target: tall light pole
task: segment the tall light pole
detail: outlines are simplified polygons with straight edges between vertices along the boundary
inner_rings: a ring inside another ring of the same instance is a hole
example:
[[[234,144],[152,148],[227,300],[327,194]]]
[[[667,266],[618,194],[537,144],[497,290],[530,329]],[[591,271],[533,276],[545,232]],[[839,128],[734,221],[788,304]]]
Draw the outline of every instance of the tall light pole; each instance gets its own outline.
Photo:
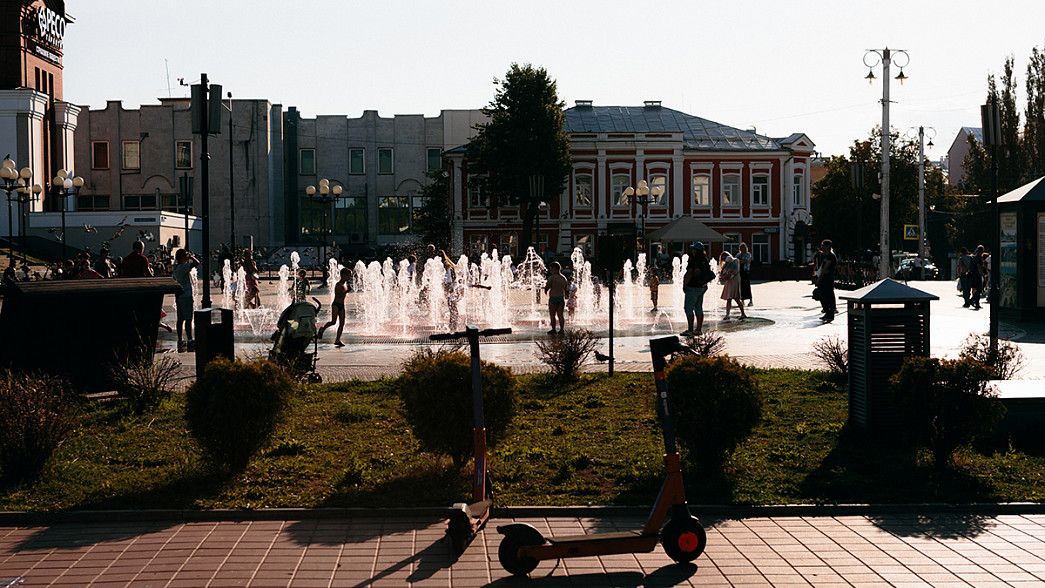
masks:
[[[322,227],[321,250],[319,257],[321,267],[321,271],[325,271],[326,263],[326,239],[327,235],[326,224],[326,217],[327,211],[331,203],[340,198],[343,190],[342,186],[338,185],[330,186],[330,181],[324,178],[320,180],[318,190],[319,196],[316,196],[317,192],[317,188],[312,185],[306,186],[306,195],[315,202],[317,201],[322,204],[323,208],[322,213]]]
[[[649,255],[646,238],[645,229],[645,222],[647,207],[650,203],[656,200],[663,192],[663,187],[657,185],[650,187],[646,180],[640,180],[636,187],[627,187],[622,194],[630,198],[635,197],[635,201],[643,207],[641,219],[641,245],[643,253]],[[646,263],[649,263],[649,258]]]
[[[27,184],[28,179],[32,176],[30,168],[25,168],[18,170],[14,161],[7,157],[3,162],[2,169],[0,169],[0,178],[3,182],[2,187],[6,194],[8,206],[8,232],[9,256],[13,261],[13,223],[12,202],[20,202],[22,190]],[[12,198],[12,193],[18,194]]]
[[[998,298],[1001,260],[1000,253],[1000,216],[998,204],[998,168],[997,147],[1003,143],[1000,112],[996,96],[991,96],[988,103],[981,106],[981,121],[984,144],[990,148],[991,174],[991,198],[992,204],[991,239],[990,243],[992,260],[990,271],[990,282],[989,301],[990,305],[989,332],[990,358],[996,360],[998,352],[999,320],[998,308],[1001,302]]]
[[[540,226],[541,206],[544,195],[544,176],[535,172],[529,177],[530,199],[530,204],[536,207],[535,222],[536,250],[538,254],[543,256],[544,252],[540,251]]]
[[[61,218],[62,258],[63,262],[68,259],[67,250],[66,225],[67,197],[77,195],[85,180],[81,176],[69,177],[71,173],[64,169],[59,169],[52,181],[52,187],[57,197],[61,198],[62,205]]]
[[[889,230],[889,181],[890,137],[889,114],[890,66],[895,56],[902,56],[906,59],[902,65],[898,64],[900,72],[896,77],[901,83],[908,78],[903,73],[902,68],[909,64],[909,56],[905,50],[892,50],[886,48],[881,50],[870,49],[865,52],[863,63],[870,68],[866,78],[871,84],[876,77],[873,72],[873,67],[881,63],[883,70],[882,126],[881,133],[881,216],[880,238],[881,256],[879,267],[880,279],[887,279],[890,273],[891,251]]]
[[[231,92],[227,92],[228,102],[227,109],[229,113],[228,131],[229,153],[229,189],[230,225],[232,251],[236,250],[235,212],[234,189],[233,143],[233,111],[232,96]]]
[[[922,262],[919,278],[921,280],[926,279],[924,274],[926,262],[925,257],[925,223],[924,174],[924,150],[926,146],[924,138],[927,130],[931,132],[928,147],[933,148],[932,139],[936,133],[933,127],[923,127],[918,127],[919,151],[919,162],[918,166],[919,174],[918,183],[919,197],[919,234],[918,255]]]

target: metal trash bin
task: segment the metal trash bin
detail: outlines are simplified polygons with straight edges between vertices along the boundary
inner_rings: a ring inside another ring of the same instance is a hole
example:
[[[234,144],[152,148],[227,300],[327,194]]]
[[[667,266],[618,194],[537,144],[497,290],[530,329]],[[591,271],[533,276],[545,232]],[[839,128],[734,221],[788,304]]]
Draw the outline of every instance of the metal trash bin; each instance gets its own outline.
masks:
[[[197,377],[209,362],[221,356],[231,360],[235,358],[234,351],[233,329],[234,325],[233,310],[224,308],[208,308],[194,311],[194,332]]]
[[[0,366],[26,371],[36,371],[67,378],[78,391],[92,392],[113,390],[111,367],[152,357],[155,347],[163,299],[166,294],[178,294],[183,290],[171,277],[153,277],[19,282],[6,287],[0,318]]]
[[[930,321],[929,302],[939,297],[911,287],[891,279],[887,279],[839,297],[848,302],[849,408],[849,422],[865,429],[886,430],[899,427],[899,415],[889,389],[889,378],[900,370],[905,359],[914,356],[928,357],[930,346]]]

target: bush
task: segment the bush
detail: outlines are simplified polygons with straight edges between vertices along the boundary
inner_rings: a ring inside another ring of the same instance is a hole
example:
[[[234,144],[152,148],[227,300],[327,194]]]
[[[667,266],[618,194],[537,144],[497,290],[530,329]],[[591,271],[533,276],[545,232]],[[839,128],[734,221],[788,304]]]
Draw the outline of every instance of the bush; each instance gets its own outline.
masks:
[[[848,371],[849,363],[847,342],[836,336],[831,336],[814,342],[813,347],[813,353],[825,366],[831,374],[839,379],[844,380],[848,377]]]
[[[24,374],[5,370],[0,375],[0,483],[16,483],[36,476],[76,424],[72,401],[74,397],[66,381],[41,374]]]
[[[958,356],[963,359],[972,359],[991,367],[995,373],[995,379],[1007,380],[1014,379],[1022,371],[1025,361],[1025,357],[1017,346],[1011,342],[999,339],[997,343],[997,354],[991,354],[989,334],[971,334],[963,342]]]
[[[722,354],[725,348],[725,339],[723,335],[716,331],[712,330],[708,330],[689,336],[683,336],[683,344],[687,347],[695,354],[702,357],[714,357]]]
[[[122,366],[113,367],[112,374],[117,394],[129,402],[135,414],[139,415],[157,406],[172,395],[174,388],[173,379],[181,365],[177,360],[165,355],[149,356]]]
[[[186,418],[190,432],[200,445],[205,455],[215,464],[232,471],[241,471],[261,448],[268,444],[279,421],[289,402],[295,382],[274,364],[266,361],[240,362],[219,357],[208,364],[201,375],[186,391]]]
[[[538,351],[537,355],[540,360],[551,368],[556,377],[565,380],[574,380],[579,376],[581,366],[585,363],[595,350],[599,343],[599,339],[590,331],[585,329],[569,329],[561,335],[547,340],[536,341]]]
[[[714,357],[684,356],[670,363],[666,372],[667,383],[677,438],[682,446],[688,450],[687,459],[694,462],[702,473],[719,473],[727,454],[733,450],[750,434],[761,418],[762,397],[755,378],[735,360],[727,356]]]
[[[403,401],[406,418],[423,450],[449,455],[457,467],[462,466],[474,452],[473,433],[474,428],[470,356],[459,352],[442,350],[420,352],[407,361],[397,382],[398,392]],[[481,372],[487,443],[492,448],[505,434],[518,407],[518,384],[512,372],[508,369],[483,361],[480,368]]]
[[[1004,415],[1005,409],[986,381],[994,377],[994,369],[972,359],[948,360],[920,357],[907,358],[900,371],[890,378],[891,389],[903,419],[904,429],[914,442],[928,448],[933,457],[935,467],[942,469],[947,467],[955,450],[969,443],[980,434],[988,432]]]

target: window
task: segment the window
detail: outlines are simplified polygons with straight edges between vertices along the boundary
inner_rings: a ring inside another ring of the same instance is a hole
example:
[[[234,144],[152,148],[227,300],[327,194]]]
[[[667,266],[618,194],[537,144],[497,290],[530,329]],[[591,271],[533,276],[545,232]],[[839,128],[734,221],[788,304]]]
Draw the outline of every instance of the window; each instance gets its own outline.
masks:
[[[299,154],[299,175],[316,175],[315,149],[300,149]]]
[[[185,201],[180,194],[176,193],[166,194],[161,195],[161,210],[184,214],[188,213],[191,203]]]
[[[109,169],[109,145],[107,141],[92,141],[92,169]]]
[[[484,208],[489,206],[489,200],[485,193],[485,192],[481,183],[476,182],[475,184],[469,185],[469,208]]]
[[[575,176],[575,185],[574,206],[581,208],[590,208],[592,205],[593,189],[593,177],[591,173],[577,173]]]
[[[703,174],[693,175],[692,181],[693,189],[693,206],[704,207],[710,206],[710,176]]]
[[[325,223],[323,216],[325,211],[323,204],[315,199],[306,197],[301,199],[301,233],[302,237],[311,237],[310,240],[317,241],[325,238],[323,230]]]
[[[427,168],[429,172],[434,172],[442,169],[442,152],[440,148],[427,148]]]
[[[574,246],[581,248],[586,259],[592,256],[594,237],[590,234],[580,234],[575,236]]]
[[[383,148],[378,150],[378,174],[390,174],[394,173],[393,156],[393,149],[389,148]]]
[[[769,202],[769,175],[753,175],[752,182],[752,205],[759,206],[768,206]]]
[[[122,144],[122,169],[140,169],[140,164],[139,153],[140,143],[137,141],[124,141]]]
[[[140,195],[124,195],[123,210],[155,210],[157,207],[157,194],[142,194]]]
[[[378,228],[380,234],[400,234],[410,232],[410,212],[408,198],[404,196],[385,196],[378,199]]]
[[[731,255],[735,256],[739,254],[739,246],[741,242],[741,235],[738,233],[725,233],[724,236],[726,240],[723,244],[723,250],[730,252]]]
[[[349,173],[353,175],[360,175],[365,173],[365,149],[359,148],[349,149]]]
[[[501,234],[500,248],[499,246],[498,252],[500,256],[509,255],[514,258],[517,257],[518,243],[518,236],[513,233]]]
[[[803,175],[795,175],[793,178],[793,204],[796,206],[803,206],[804,202],[803,185]]]
[[[651,204],[658,206],[665,206],[668,201],[668,196],[667,175],[655,175],[651,177],[649,184],[651,191],[651,196],[656,191],[655,188],[660,188],[660,194],[651,200]]]
[[[753,260],[760,263],[770,263],[770,235],[763,233],[757,233],[752,236],[752,251]]]
[[[109,199],[109,195],[80,195],[77,199],[77,210],[83,211],[86,210],[110,210]]]
[[[362,197],[348,197],[336,199],[333,223],[334,233],[343,235],[364,234],[366,230],[366,199]]]
[[[741,205],[740,175],[733,173],[723,174],[722,179],[723,184],[722,189],[722,204],[725,206],[737,206]]]
[[[479,255],[487,251],[488,243],[488,237],[485,235],[472,235],[470,238],[470,244],[469,253],[475,255]]]
[[[628,198],[624,193],[630,182],[630,175],[619,174],[612,176],[611,183],[611,188],[612,206],[617,207],[625,207],[629,205]]]
[[[427,198],[414,194],[410,196],[411,208],[411,225],[412,229],[415,229],[423,207]]]
[[[181,169],[188,169],[192,168],[192,141],[176,141],[176,168]]]

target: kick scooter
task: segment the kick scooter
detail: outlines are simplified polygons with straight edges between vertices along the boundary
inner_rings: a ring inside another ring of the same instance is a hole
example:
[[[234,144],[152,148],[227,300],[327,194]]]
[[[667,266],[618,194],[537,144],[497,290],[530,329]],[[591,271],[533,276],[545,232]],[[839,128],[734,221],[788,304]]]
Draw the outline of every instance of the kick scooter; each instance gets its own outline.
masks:
[[[458,556],[462,554],[474,537],[485,525],[489,517],[492,504],[492,493],[487,483],[486,438],[480,364],[479,338],[512,333],[511,328],[504,328],[479,330],[476,326],[468,325],[465,331],[430,335],[428,339],[436,341],[468,338],[471,362],[474,428],[473,433],[475,448],[475,473],[471,503],[457,502],[450,509],[447,532],[452,552]]]
[[[693,561],[705,550],[706,532],[698,519],[690,514],[685,497],[680,461],[669,406],[665,373],[666,357],[673,353],[690,351],[674,336],[650,340],[656,387],[658,413],[663,431],[665,450],[664,458],[666,478],[644,528],[640,531],[601,533],[559,537],[545,537],[533,526],[523,523],[512,523],[498,527],[498,532],[504,535],[498,551],[499,560],[504,569],[515,575],[525,575],[532,571],[541,560],[628,553],[652,552],[659,538],[668,557],[680,563]],[[661,528],[670,510],[671,520]]]

